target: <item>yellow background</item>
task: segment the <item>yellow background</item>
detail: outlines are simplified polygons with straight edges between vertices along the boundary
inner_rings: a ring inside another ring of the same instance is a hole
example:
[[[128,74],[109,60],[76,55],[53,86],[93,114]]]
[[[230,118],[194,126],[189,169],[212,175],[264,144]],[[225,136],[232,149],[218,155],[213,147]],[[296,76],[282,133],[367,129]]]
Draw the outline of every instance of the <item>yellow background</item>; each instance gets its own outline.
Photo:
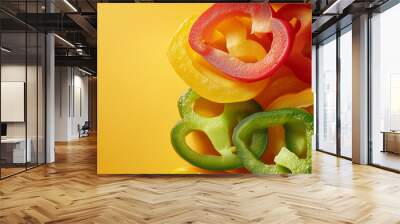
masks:
[[[142,174],[169,173],[175,169],[189,164],[177,155],[170,143],[170,132],[175,123],[180,119],[177,107],[177,101],[179,97],[188,87],[178,76],[170,65],[166,56],[169,40],[184,20],[192,15],[198,15],[211,5],[207,4],[137,4],[111,4],[103,3],[98,5],[98,137],[97,170],[99,174]]]

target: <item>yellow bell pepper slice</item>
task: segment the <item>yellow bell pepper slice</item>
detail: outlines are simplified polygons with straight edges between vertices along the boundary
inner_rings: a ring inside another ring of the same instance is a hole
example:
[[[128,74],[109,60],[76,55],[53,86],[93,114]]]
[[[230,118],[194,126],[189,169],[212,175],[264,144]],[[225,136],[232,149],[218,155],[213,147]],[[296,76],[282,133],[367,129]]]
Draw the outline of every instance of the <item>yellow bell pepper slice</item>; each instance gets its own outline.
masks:
[[[300,92],[292,94],[288,94],[280,97],[270,104],[267,108],[267,110],[277,109],[288,108],[305,108],[309,107],[313,105],[313,94],[312,90],[309,88]]]
[[[264,58],[266,54],[266,52],[263,46],[257,42],[253,40],[247,38],[247,29],[246,25],[242,23],[239,19],[235,18],[231,18],[221,22],[222,23],[218,25],[217,29],[225,35],[226,43],[226,47],[229,54],[246,62],[255,62],[260,60]]]
[[[189,47],[188,38],[190,29],[196,18],[192,18],[185,21],[171,40],[167,53],[168,59],[178,75],[197,93],[201,96],[211,101],[219,103],[229,103],[245,101],[253,98],[261,92],[267,84],[269,80],[263,80],[251,83],[245,83],[227,78],[224,74],[218,71],[193,50]]]

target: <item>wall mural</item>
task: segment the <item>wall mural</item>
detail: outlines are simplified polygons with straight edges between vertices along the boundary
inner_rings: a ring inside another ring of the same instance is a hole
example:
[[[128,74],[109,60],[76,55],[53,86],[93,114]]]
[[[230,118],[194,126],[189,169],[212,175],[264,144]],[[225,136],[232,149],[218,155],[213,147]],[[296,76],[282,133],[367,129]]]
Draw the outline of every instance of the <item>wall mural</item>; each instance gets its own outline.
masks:
[[[99,68],[98,81],[98,174],[212,174],[219,173],[290,174],[311,173],[312,153],[311,145],[313,130],[313,95],[311,87],[311,4],[224,3],[206,4],[179,3],[162,4],[147,3],[143,4],[99,4],[98,27]]]

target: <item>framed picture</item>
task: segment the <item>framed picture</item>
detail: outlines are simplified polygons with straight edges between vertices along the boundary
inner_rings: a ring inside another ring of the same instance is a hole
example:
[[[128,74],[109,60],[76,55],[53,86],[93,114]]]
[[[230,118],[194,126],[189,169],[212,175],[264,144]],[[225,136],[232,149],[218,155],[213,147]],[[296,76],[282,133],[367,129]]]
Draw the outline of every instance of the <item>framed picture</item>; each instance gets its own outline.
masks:
[[[259,174],[288,174],[311,173],[311,140],[313,132],[313,94],[311,88],[311,4],[225,3],[156,3],[114,4],[100,3],[98,10],[98,174],[216,174],[248,173]]]

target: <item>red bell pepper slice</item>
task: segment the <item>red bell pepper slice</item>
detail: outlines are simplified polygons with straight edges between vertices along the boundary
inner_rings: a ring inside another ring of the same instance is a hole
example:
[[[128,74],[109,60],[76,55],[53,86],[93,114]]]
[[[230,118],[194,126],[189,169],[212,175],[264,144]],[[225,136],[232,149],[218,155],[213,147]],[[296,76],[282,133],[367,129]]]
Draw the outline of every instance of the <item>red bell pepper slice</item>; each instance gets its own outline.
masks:
[[[253,82],[264,79],[273,75],[281,66],[289,55],[293,41],[293,31],[288,22],[277,18],[271,18],[271,10],[270,6],[264,3],[216,3],[202,14],[193,25],[189,37],[189,42],[192,49],[202,56],[205,60],[231,78],[246,82]],[[250,16],[252,20],[252,33],[265,33],[272,32],[273,38],[270,50],[264,58],[254,63],[246,63],[237,58],[230,55],[226,52],[211,46],[205,41],[211,34],[219,23],[225,19],[236,16]]]
[[[285,20],[289,22],[295,18],[297,19],[296,24],[293,24],[296,31],[294,43],[292,50],[288,59],[286,63],[294,72],[297,77],[301,80],[307,83],[311,83],[311,60],[310,49],[304,49],[307,48],[311,48],[311,41],[312,37],[311,32],[312,17],[311,12],[311,4],[288,4],[280,8],[277,13],[277,17]]]

